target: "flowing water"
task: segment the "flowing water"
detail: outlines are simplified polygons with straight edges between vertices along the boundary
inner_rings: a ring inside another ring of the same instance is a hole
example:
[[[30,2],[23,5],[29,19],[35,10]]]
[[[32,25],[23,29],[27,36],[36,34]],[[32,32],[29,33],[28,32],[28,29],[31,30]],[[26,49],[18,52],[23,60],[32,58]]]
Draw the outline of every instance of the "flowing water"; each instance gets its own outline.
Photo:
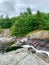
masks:
[[[26,45],[21,46],[24,47],[31,47],[38,53],[42,53],[42,52],[47,54],[49,57],[49,52],[48,51],[38,50],[35,48],[33,47],[35,46]]]

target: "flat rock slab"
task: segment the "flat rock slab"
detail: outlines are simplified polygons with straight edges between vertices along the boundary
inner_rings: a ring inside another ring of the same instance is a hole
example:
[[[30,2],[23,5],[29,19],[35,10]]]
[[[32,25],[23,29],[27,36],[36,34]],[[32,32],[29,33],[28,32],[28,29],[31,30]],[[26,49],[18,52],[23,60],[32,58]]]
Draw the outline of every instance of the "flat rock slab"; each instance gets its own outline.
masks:
[[[44,61],[41,59],[35,54],[29,53],[29,51],[25,48],[21,48],[23,49],[17,49],[19,50],[9,52],[2,55],[1,53],[0,56],[0,65],[49,65],[49,64]]]

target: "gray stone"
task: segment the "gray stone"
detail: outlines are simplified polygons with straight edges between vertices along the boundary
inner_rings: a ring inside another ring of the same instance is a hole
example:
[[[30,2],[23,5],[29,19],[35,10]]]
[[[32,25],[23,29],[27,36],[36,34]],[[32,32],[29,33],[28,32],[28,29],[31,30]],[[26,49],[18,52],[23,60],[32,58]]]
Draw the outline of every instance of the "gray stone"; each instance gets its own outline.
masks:
[[[28,48],[24,48],[20,49],[6,53],[2,55],[1,53],[0,56],[0,65],[49,65],[49,64],[44,61],[35,54],[29,53],[27,49]]]

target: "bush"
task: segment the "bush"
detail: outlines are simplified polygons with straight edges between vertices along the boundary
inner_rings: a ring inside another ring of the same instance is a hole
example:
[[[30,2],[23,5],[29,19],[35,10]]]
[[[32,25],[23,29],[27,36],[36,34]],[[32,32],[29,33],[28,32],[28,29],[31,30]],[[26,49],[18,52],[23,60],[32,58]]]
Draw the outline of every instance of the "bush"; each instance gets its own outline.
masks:
[[[38,28],[39,23],[35,20],[35,16],[30,14],[28,14],[27,17],[22,17],[22,16],[16,21],[14,25],[11,29],[12,31],[12,35],[19,36],[17,37],[22,36],[23,36],[27,34],[29,32],[34,30]]]

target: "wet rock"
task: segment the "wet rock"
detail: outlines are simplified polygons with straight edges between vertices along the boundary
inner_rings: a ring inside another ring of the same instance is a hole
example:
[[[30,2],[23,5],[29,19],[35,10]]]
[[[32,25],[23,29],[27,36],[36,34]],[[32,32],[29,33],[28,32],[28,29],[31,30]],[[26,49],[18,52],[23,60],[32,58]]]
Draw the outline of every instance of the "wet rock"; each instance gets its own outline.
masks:
[[[36,53],[36,51],[31,47],[28,48],[29,52],[34,53]]]

